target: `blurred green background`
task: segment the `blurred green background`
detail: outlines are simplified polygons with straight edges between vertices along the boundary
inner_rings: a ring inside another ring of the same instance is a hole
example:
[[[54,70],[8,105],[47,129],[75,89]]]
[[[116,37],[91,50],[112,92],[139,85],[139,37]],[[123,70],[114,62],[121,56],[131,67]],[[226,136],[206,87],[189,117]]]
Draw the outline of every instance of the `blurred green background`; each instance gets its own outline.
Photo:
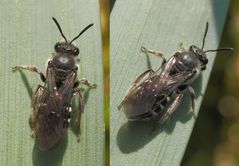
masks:
[[[229,11],[225,25],[220,47],[224,47],[229,46],[235,49],[234,55],[225,53],[218,53],[209,82],[198,117],[195,125],[181,165],[186,166],[239,166],[239,58],[238,54],[239,46],[239,0],[231,0]]]

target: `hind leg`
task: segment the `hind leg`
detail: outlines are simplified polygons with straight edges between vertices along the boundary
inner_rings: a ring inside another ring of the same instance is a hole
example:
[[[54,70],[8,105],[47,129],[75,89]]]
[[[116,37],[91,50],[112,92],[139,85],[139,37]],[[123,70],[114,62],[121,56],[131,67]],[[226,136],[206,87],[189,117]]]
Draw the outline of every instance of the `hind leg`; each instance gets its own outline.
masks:
[[[77,138],[78,143],[80,139],[80,134],[81,120],[81,116],[84,110],[84,106],[85,104],[84,99],[81,93],[80,89],[76,89],[75,91],[74,89],[73,95],[79,96],[78,97],[78,106],[77,119],[76,124],[77,130],[76,132]]]
[[[20,66],[15,66],[11,69],[14,71],[19,70],[25,70],[39,74],[42,81],[45,82],[46,79],[43,73],[42,72],[38,72],[40,71],[34,66],[29,66],[24,65]]]

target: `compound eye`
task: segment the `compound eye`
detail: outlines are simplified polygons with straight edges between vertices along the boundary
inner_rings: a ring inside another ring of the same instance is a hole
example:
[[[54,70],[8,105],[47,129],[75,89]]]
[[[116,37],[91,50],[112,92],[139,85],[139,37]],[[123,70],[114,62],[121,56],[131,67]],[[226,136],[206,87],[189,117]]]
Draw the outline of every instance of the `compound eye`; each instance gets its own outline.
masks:
[[[78,70],[78,66],[75,66],[75,70],[77,71]]]
[[[55,50],[58,51],[59,51],[61,46],[59,42],[55,44]]]
[[[203,62],[205,64],[209,63],[208,62],[208,59],[204,59]]]
[[[76,48],[74,50],[74,54],[76,57],[79,53],[79,50],[80,49]]]

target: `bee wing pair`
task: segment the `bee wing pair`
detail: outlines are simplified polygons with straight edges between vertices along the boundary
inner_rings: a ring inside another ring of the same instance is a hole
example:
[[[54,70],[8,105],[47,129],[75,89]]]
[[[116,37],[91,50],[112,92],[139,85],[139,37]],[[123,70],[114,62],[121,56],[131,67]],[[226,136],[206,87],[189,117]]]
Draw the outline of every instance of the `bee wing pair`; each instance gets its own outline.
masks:
[[[56,144],[63,137],[66,132],[70,122],[71,114],[71,101],[73,94],[72,90],[76,79],[76,73],[74,72],[68,75],[62,86],[58,90],[56,87],[56,82],[53,69],[49,67],[47,69],[46,81],[44,87],[37,89],[36,93],[33,98],[34,103],[33,104],[33,116],[32,116],[34,132],[36,136],[40,149],[45,150],[50,148]],[[37,123],[33,121],[37,119]]]

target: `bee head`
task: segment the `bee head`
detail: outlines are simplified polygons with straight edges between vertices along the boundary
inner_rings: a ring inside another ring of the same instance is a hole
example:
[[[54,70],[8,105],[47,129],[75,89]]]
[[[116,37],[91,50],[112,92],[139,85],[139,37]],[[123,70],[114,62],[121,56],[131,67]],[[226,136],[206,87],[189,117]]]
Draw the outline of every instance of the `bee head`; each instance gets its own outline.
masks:
[[[90,24],[86,27],[74,38],[70,41],[68,41],[63,33],[63,32],[59,24],[55,18],[53,16],[52,18],[59,30],[61,34],[61,35],[64,39],[64,41],[63,42],[59,42],[55,44],[55,51],[58,53],[66,53],[70,55],[78,56],[79,52],[79,48],[72,43],[73,41],[77,39],[88,29],[92,26],[94,25],[92,24]]]
[[[194,45],[192,45],[189,47],[189,51],[193,53],[200,61],[202,64],[202,65],[206,65],[208,62],[208,58],[207,60],[206,54],[203,50]]]
[[[79,48],[76,46],[70,43],[66,42],[57,42],[55,45],[55,49],[56,53],[65,53],[71,55],[78,56],[79,54]]]
[[[226,51],[233,51],[233,48],[222,48],[211,50],[207,50],[205,51],[203,50],[205,42],[205,40],[208,30],[209,24],[207,21],[205,31],[203,39],[203,43],[201,48],[196,47],[198,46],[192,45],[189,47],[189,51],[195,55],[200,61],[201,63],[202,69],[205,69],[206,67],[206,63],[207,65],[208,61],[206,54],[208,52]]]

